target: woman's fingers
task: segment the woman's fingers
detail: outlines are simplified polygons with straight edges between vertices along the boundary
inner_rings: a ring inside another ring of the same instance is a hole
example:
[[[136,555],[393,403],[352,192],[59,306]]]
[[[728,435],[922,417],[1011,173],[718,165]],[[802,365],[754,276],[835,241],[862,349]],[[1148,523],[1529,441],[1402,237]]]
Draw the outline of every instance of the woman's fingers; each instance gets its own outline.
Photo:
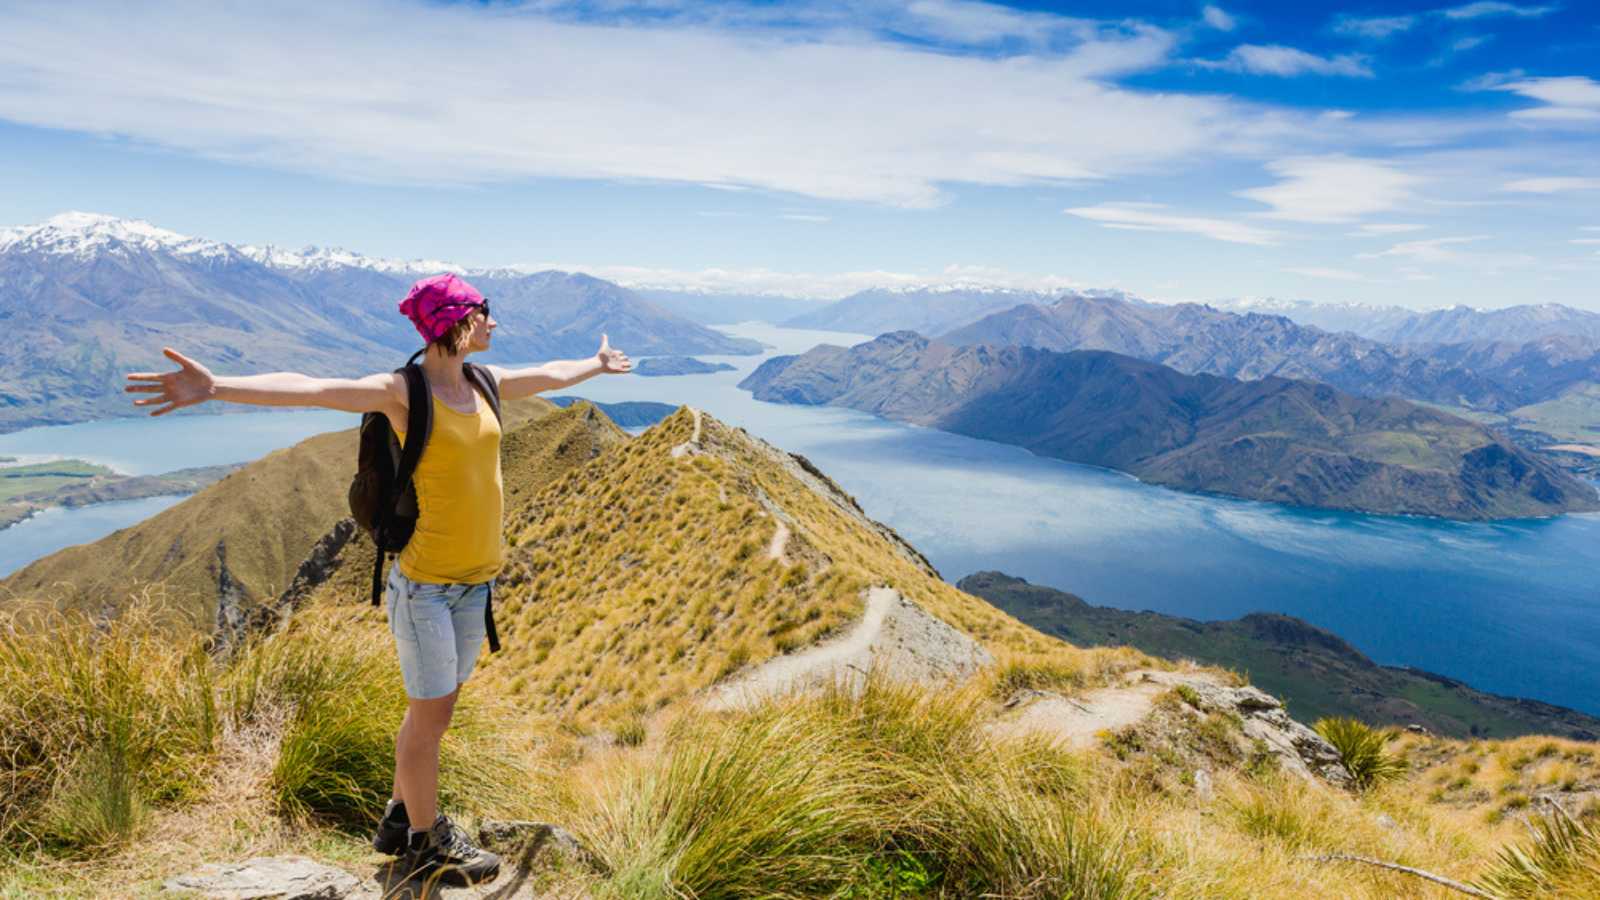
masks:
[[[125,376],[128,381],[158,381],[166,377],[168,373],[131,373]]]
[[[159,416],[167,413],[177,408],[176,404],[172,404],[152,411],[149,415],[154,416]]]
[[[197,363],[172,348],[163,348],[163,352],[168,358],[177,363],[185,369],[193,369],[197,368]]]
[[[133,393],[146,392],[156,392],[165,390],[165,385],[157,383],[158,384],[136,384],[125,386],[125,392]]]

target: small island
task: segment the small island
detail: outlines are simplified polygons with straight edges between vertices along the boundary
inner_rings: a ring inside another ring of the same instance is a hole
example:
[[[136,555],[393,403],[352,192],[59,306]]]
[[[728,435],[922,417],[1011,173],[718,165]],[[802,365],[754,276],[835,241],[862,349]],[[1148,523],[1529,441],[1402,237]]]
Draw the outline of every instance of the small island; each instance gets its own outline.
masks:
[[[633,370],[633,374],[646,377],[658,377],[712,373],[724,371],[734,371],[735,367],[725,363],[709,363],[693,357],[670,356],[644,358],[638,361]]]
[[[218,480],[236,469],[238,464],[188,468],[161,474],[134,476],[120,474],[105,466],[78,459],[70,459],[22,465],[8,465],[17,461],[12,457],[0,458],[0,531],[49,507],[73,508],[98,503],[164,495],[192,493]]]

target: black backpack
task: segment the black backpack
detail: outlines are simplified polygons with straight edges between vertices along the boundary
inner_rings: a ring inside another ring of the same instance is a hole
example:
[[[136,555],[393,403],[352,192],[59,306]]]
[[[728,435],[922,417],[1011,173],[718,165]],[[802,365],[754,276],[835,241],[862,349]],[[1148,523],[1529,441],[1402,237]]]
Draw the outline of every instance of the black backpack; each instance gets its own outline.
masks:
[[[407,440],[403,448],[386,415],[380,412],[364,413],[360,423],[358,467],[348,492],[349,509],[356,522],[374,542],[376,553],[371,586],[371,604],[377,606],[382,593],[384,568],[387,557],[404,549],[414,531],[419,513],[412,477],[432,430],[431,392],[417,360],[423,351],[417,351],[403,367],[394,371],[406,378],[408,393]],[[463,362],[464,376],[485,397],[499,422],[502,418],[497,385],[491,373],[481,366]],[[486,611],[486,631],[491,652],[499,651],[499,641],[492,616],[492,587]]]

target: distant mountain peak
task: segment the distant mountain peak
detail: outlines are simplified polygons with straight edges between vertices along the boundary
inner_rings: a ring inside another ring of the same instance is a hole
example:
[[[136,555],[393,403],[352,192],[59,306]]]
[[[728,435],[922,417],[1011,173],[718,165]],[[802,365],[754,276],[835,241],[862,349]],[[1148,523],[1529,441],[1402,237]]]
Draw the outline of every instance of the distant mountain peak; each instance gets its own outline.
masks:
[[[70,211],[53,216],[41,223],[0,230],[0,251],[18,251],[65,255],[85,258],[95,254],[125,252],[130,249],[162,252],[183,256],[211,258],[225,258],[239,254],[231,245],[208,239],[192,237],[158,227],[144,220],[123,218],[94,212]]]
[[[246,245],[238,248],[241,253],[256,262],[271,268],[294,270],[323,270],[341,268],[358,268],[393,274],[429,274],[445,272],[475,274],[465,267],[446,261],[426,259],[402,260],[367,256],[344,248],[308,245],[296,251],[266,243],[265,245]]]

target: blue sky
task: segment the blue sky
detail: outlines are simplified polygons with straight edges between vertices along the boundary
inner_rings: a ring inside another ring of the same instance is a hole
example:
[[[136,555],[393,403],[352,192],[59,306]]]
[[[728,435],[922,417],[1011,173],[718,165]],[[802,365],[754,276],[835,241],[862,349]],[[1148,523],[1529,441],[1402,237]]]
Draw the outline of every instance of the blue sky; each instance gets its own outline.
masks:
[[[1022,287],[1117,287],[1162,300],[1264,296],[1431,306],[1560,302],[1600,310],[1600,5],[1574,2],[998,4],[958,1],[686,4],[672,0],[466,4],[368,0],[329,4],[293,1],[270,4],[5,3],[0,16],[0,225],[27,224],[71,208],[142,218],[173,230],[241,243],[338,245],[373,255],[578,268],[637,284],[837,296],[871,285],[971,282]]]

